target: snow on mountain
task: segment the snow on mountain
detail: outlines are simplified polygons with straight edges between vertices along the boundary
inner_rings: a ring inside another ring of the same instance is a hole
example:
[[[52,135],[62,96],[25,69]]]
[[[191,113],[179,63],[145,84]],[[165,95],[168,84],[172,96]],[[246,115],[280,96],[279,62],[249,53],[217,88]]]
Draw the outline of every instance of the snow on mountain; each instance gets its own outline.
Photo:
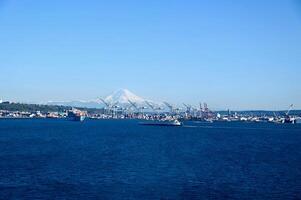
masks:
[[[121,89],[117,91],[110,95],[105,98],[105,101],[113,103],[118,102],[120,104],[128,104],[130,100],[132,102],[133,102],[137,104],[144,104],[146,100],[143,98],[138,96],[126,89]]]

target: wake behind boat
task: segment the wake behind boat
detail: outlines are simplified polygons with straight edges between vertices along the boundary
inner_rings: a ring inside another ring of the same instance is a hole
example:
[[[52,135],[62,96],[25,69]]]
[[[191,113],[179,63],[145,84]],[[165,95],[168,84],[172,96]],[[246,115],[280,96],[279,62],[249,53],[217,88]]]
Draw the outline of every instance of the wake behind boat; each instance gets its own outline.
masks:
[[[156,126],[182,126],[182,123],[180,121],[176,120],[149,120],[147,121],[138,123],[141,125]]]

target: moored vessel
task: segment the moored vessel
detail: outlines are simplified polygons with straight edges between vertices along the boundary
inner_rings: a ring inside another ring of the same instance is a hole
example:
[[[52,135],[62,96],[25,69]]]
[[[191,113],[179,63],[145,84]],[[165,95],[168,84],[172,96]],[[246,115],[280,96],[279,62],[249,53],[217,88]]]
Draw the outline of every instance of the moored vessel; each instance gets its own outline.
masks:
[[[67,117],[72,121],[80,121],[80,122],[84,121],[86,117],[86,113],[77,109],[73,109],[69,111],[68,110]]]

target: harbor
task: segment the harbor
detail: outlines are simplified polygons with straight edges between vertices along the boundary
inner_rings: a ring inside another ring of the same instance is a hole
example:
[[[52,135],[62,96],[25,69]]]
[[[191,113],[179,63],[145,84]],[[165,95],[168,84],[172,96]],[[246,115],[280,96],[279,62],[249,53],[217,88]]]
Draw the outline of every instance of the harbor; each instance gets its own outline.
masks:
[[[224,122],[242,122],[265,123],[285,123],[292,124],[301,123],[301,111],[293,110],[293,105],[289,106],[288,110],[280,111],[229,111],[231,110],[223,111],[211,111],[206,103],[200,104],[198,109],[183,103],[184,107],[175,107],[166,102],[160,109],[157,108],[149,102],[143,102],[148,106],[139,107],[133,102],[129,100],[128,104],[123,104],[123,106],[117,106],[118,103],[108,104],[110,103],[103,103],[103,108],[99,109],[76,108],[68,107],[62,107],[60,111],[48,111],[46,110],[42,111],[38,110],[34,111],[24,110],[21,111],[17,110],[0,110],[0,119],[11,118],[11,119],[18,118],[49,118],[53,119],[60,118],[64,118],[75,121],[83,121],[86,119],[100,120],[101,119],[136,119],[144,121],[148,124],[158,125],[160,121],[162,126],[167,122],[173,122],[178,121],[182,123],[186,121],[192,121],[213,123],[221,121]],[[8,105],[15,104],[11,102],[0,103],[4,109]],[[26,108],[26,104],[22,106]]]

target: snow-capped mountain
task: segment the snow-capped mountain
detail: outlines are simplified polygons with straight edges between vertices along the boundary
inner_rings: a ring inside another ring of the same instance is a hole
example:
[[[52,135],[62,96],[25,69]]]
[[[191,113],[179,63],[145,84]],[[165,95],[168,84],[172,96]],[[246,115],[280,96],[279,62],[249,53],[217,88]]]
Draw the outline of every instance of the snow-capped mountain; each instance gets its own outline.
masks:
[[[107,103],[112,105],[116,103],[117,105],[121,106],[125,106],[130,105],[129,101],[133,102],[135,105],[140,107],[143,106],[149,107],[146,102],[146,101],[150,103],[155,106],[159,106],[163,105],[161,103],[157,103],[153,101],[145,99],[136,95],[130,91],[126,89],[121,89],[116,91],[110,95],[102,99]],[[78,107],[97,108],[101,108],[105,107],[105,104],[99,99],[95,99],[97,100],[83,101],[67,101],[63,102],[55,101],[50,101],[46,104],[53,105],[58,105],[69,106]]]
[[[143,98],[138,96],[126,89],[121,89],[117,91],[110,95],[105,98],[105,101],[112,103],[114,103],[118,102],[120,104],[128,104],[129,102],[130,101],[140,105],[141,104],[145,104],[145,101],[147,101]]]

